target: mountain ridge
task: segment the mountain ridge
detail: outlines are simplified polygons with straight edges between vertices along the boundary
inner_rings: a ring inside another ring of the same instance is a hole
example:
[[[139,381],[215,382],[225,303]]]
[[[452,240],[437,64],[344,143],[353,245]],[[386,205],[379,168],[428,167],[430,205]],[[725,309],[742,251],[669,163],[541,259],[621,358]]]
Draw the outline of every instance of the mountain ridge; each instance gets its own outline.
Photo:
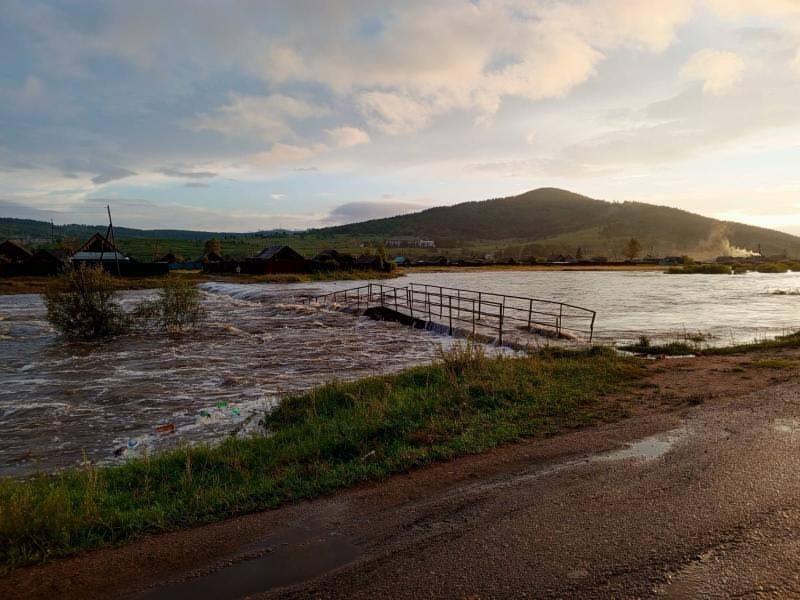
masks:
[[[800,237],[780,231],[715,219],[672,207],[629,201],[617,202],[595,199],[558,188],[540,188],[517,195],[430,208],[419,212],[291,233],[283,232],[282,240],[309,234],[321,239],[360,238],[374,242],[399,237],[433,238],[439,248],[460,248],[474,252],[497,252],[516,257],[541,256],[555,252],[574,253],[579,246],[585,254],[619,256],[624,244],[632,237],[639,240],[647,253],[662,255],[688,254],[700,259],[722,255],[744,255],[761,250],[768,255],[786,254],[792,257],[800,257]],[[222,239],[275,236],[282,232],[230,233],[168,229],[155,230],[115,227],[116,239],[205,240],[214,237]],[[44,221],[0,217],[0,238],[30,238],[49,239],[51,224]],[[96,231],[105,232],[105,226],[79,225],[55,226],[58,236],[87,237]]]
[[[657,247],[661,253],[723,254],[739,250],[744,254],[762,249],[765,254],[785,253],[800,257],[800,237],[774,230],[711,218],[677,208],[631,201],[617,202],[596,199],[557,188],[539,188],[519,195],[431,208],[420,212],[315,230],[318,234],[384,235],[388,237],[417,236],[443,240],[470,238],[486,240],[526,240],[533,244],[539,242],[546,246],[551,239],[598,229],[595,244],[607,246],[596,250],[613,250],[625,239],[636,237],[647,247]]]

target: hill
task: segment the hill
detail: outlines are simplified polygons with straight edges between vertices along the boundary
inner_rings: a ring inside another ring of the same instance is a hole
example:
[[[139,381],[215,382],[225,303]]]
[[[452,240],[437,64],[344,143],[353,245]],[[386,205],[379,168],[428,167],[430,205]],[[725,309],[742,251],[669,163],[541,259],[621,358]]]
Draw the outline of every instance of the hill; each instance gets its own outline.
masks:
[[[554,253],[574,254],[580,247],[586,257],[597,256],[618,257],[627,241],[634,236],[642,243],[645,252],[656,255],[690,255],[696,258],[708,258],[731,254],[739,256],[761,249],[767,255],[787,254],[793,258],[800,258],[800,238],[783,232],[717,220],[674,208],[635,202],[607,202],[553,188],[541,188],[517,196],[432,208],[421,212],[302,232],[270,231],[254,233],[228,233],[180,230],[149,230],[115,227],[115,234],[121,248],[139,258],[147,260],[169,251],[189,257],[200,256],[204,240],[215,238],[222,240],[224,253],[237,257],[250,256],[268,244],[289,244],[308,257],[329,246],[352,253],[361,253],[360,242],[380,243],[388,238],[405,237],[434,239],[437,249],[403,249],[401,253],[413,256],[443,254],[453,257],[491,255],[517,258],[544,257]],[[29,241],[32,246],[46,245],[51,238],[50,222],[0,217],[0,240],[8,238]],[[105,226],[64,225],[55,227],[54,238],[84,240],[96,231],[105,232]]]
[[[214,237],[221,238],[232,234],[185,230],[149,230],[121,227],[114,227],[116,239],[137,238],[172,239],[179,240],[204,240]],[[0,218],[0,238],[47,239],[51,238],[51,223],[30,219]],[[92,225],[70,224],[53,226],[53,234],[57,237],[68,237],[87,238],[96,232],[106,233],[106,225]]]
[[[550,251],[573,252],[580,245],[585,252],[612,255],[618,252],[624,242],[632,237],[639,239],[647,250],[657,254],[690,254],[698,257],[754,251],[761,247],[765,254],[787,253],[791,256],[800,256],[800,237],[772,230],[736,223],[721,221],[674,208],[635,202],[618,203],[598,200],[555,188],[541,188],[517,196],[432,208],[421,212],[316,230],[315,234],[397,237],[413,236],[434,239],[439,247],[474,245],[481,240],[485,245],[506,248],[506,253],[529,251],[533,254]]]

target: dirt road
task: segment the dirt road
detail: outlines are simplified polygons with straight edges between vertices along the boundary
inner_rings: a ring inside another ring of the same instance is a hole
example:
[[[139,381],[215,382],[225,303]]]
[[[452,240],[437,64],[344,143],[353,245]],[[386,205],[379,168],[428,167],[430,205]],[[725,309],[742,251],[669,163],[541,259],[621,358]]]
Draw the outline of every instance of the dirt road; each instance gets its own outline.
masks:
[[[734,397],[721,397],[660,412],[644,413],[621,422],[516,445],[487,454],[436,465],[326,498],[184,532],[153,537],[122,547],[15,572],[0,581],[0,597],[235,598],[248,596],[299,598],[373,598],[662,597],[800,596],[800,381],[792,372],[778,379],[767,379]]]

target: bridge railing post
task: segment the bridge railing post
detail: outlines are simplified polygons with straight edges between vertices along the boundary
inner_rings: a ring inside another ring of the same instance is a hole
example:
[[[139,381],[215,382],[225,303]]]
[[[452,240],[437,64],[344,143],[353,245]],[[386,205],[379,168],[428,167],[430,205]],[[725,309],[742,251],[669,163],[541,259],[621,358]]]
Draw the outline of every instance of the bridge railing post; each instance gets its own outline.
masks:
[[[476,331],[475,310],[475,300],[476,299],[472,298],[472,312],[471,310],[472,318],[472,331],[473,341],[475,336]],[[460,303],[460,298],[459,300],[459,305]]]
[[[448,295],[449,320],[449,334],[451,335],[453,334],[452,313],[452,296]]]
[[[504,311],[504,304],[500,304],[499,321],[499,329],[498,342],[501,346],[503,342],[503,333]]]

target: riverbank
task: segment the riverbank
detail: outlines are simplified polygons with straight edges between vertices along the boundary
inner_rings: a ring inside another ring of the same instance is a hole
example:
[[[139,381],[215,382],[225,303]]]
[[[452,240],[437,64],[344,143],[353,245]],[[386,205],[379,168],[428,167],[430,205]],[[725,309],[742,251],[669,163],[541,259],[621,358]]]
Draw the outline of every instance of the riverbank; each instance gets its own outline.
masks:
[[[444,354],[439,362],[393,375],[322,386],[309,393],[285,399],[276,410],[263,418],[269,436],[227,440],[218,446],[187,447],[112,467],[71,470],[58,475],[0,480],[0,564],[7,566],[31,563],[123,541],[145,534],[192,526],[322,495],[351,485],[464,454],[477,453],[524,438],[552,435],[564,430],[625,416],[621,404],[606,397],[634,383],[641,374],[641,366],[604,348],[580,352],[546,352],[523,358],[487,358],[475,347]]]
[[[496,265],[466,266],[414,266],[408,268],[407,273],[419,272],[423,273],[440,272],[483,272],[506,271],[559,272],[565,271],[584,272],[666,272],[668,267],[662,265],[644,264],[614,265],[598,264],[594,265],[564,264],[526,264],[504,265],[498,264]]]
[[[703,376],[691,376],[675,361],[642,362],[600,347],[584,351],[544,351],[531,356],[486,358],[477,348],[457,348],[430,366],[409,369],[400,374],[326,385],[305,394],[285,399],[262,423],[269,436],[227,440],[218,446],[185,447],[113,467],[93,467],[24,479],[0,480],[0,563],[6,567],[40,562],[158,532],[190,527],[329,493],[367,480],[378,480],[398,472],[532,438],[540,438],[602,422],[613,422],[650,408],[640,402],[655,389],[663,403],[699,404],[736,388],[762,385],[776,374],[791,375],[800,364],[800,336],[790,336],[781,341],[750,345],[703,357]]]
[[[357,270],[343,271],[328,271],[309,273],[287,274],[269,274],[261,275],[209,274],[198,271],[184,271],[176,270],[169,273],[166,277],[194,283],[218,282],[235,283],[273,283],[280,284],[337,281],[349,281],[397,278],[405,273],[399,269],[391,272]],[[0,295],[43,293],[52,277],[14,277],[12,278],[0,278]],[[126,277],[114,279],[118,290],[156,289],[163,285],[165,277]]]
[[[536,436],[486,452],[445,461],[308,502],[291,502],[286,506],[201,527],[144,537],[128,544],[14,571],[0,579],[0,596],[11,598],[73,598],[126,596],[216,598],[255,596],[280,587],[281,597],[410,597],[456,590],[462,596],[515,597],[534,586],[545,596],[620,597],[645,596],[658,586],[691,580],[697,569],[733,568],[752,583],[759,558],[768,550],[747,545],[754,540],[787,540],[768,531],[751,539],[750,532],[762,526],[764,515],[794,515],[795,479],[789,476],[796,463],[796,394],[800,348],[782,348],[731,355],[660,361],[636,361],[642,371],[636,382],[604,397],[601,405],[617,405],[625,418],[574,429],[555,436]],[[795,555],[778,552],[762,573],[770,581],[794,573]],[[709,576],[706,581],[735,583],[736,578]],[[795,364],[795,368],[780,367],[769,359]]]

